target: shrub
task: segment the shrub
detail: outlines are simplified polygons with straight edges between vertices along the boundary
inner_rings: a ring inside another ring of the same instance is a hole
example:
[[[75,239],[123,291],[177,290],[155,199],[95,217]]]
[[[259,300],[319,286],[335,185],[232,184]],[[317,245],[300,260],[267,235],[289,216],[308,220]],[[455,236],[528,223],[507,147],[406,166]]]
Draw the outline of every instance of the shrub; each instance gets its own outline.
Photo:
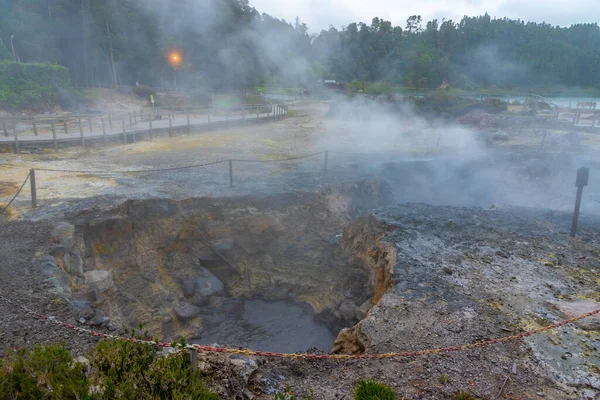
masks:
[[[357,384],[355,391],[354,400],[396,400],[396,395],[393,389],[386,385],[382,383],[375,381],[371,379],[361,379]]]
[[[58,88],[62,88],[71,89],[71,84],[68,69],[62,66],[51,64],[25,63],[18,63],[11,61],[0,61],[0,108],[16,109],[20,108],[40,105],[46,107],[52,105],[56,100]]]
[[[102,388],[102,392],[97,395],[98,399],[184,399],[219,400],[218,396],[210,392],[204,385],[205,378],[199,371],[193,371],[185,353],[181,352],[164,357],[160,357],[156,347],[150,345],[121,341],[100,341],[97,346],[93,359],[93,364],[98,370],[98,383]]]
[[[133,88],[133,93],[139,97],[140,97],[148,101],[150,101],[150,96],[152,95],[156,97],[156,91],[152,88],[148,86],[141,85]]]
[[[15,398],[36,399],[77,399],[88,398],[89,383],[82,364],[72,362],[71,353],[62,345],[52,345],[44,347],[38,346],[32,350],[24,349],[9,353],[4,359],[0,368],[0,398],[5,399]]]

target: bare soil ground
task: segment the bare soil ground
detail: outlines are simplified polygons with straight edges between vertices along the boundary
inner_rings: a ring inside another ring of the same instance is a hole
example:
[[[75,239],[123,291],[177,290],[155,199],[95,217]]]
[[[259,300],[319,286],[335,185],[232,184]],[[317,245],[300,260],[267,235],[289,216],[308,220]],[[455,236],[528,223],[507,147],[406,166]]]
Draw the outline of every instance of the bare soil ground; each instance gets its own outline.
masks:
[[[364,141],[349,121],[327,121],[327,104],[313,103],[298,108],[294,117],[272,124],[226,130],[122,146],[36,155],[0,154],[0,202],[5,202],[26,176],[30,167],[84,170],[114,170],[167,167],[233,158],[249,158],[267,161],[330,149],[349,152],[369,152],[369,157],[330,154],[328,173],[323,173],[323,157],[279,164],[234,163],[235,186],[230,189],[226,163],[205,169],[145,174],[70,174],[40,171],[38,179],[40,209],[28,210],[28,186],[16,203],[17,214],[0,222],[0,273],[4,278],[0,284],[0,292],[36,310],[74,322],[73,310],[49,291],[32,260],[37,252],[48,252],[50,229],[65,215],[104,209],[131,198],[261,195],[266,193],[304,191],[335,182],[385,176],[393,184],[399,203],[437,198],[436,204],[457,204],[453,207],[417,204],[393,205],[378,212],[377,217],[394,227],[386,239],[396,247],[395,286],[362,323],[367,352],[403,351],[457,345],[510,335],[562,319],[554,304],[582,300],[598,302],[600,222],[593,214],[593,183],[587,190],[580,239],[568,238],[569,212],[543,210],[544,204],[564,211],[572,205],[574,174],[571,167],[596,159],[596,136],[586,135],[575,145],[565,138],[566,132],[556,132],[540,157],[541,134],[533,129],[501,135],[494,140],[494,151],[519,153],[515,160],[521,182],[496,180],[496,173],[477,180],[470,179],[471,172],[452,163],[426,170],[386,165],[386,161],[398,163],[398,154],[409,160],[455,155],[455,136],[439,140],[440,126],[408,122],[412,140],[389,141],[385,134]],[[483,399],[595,399],[600,395],[600,340],[597,329],[566,327],[549,334],[481,349],[410,360],[355,361],[345,362],[262,360],[250,382],[250,389],[260,398],[270,398],[288,385],[298,397],[312,390],[316,399],[349,399],[356,380],[367,375],[385,381],[407,399],[444,399],[460,389]],[[94,340],[26,318],[0,302],[0,354],[10,347],[64,341],[78,354],[86,351]],[[208,357],[206,368],[222,372],[233,380],[224,395],[232,397],[244,389],[235,379],[223,358]],[[569,157],[568,178],[553,172],[554,159],[548,155],[565,154]],[[534,187],[544,195],[532,201],[526,189]],[[491,191],[480,180],[494,182],[494,196],[477,196]],[[514,196],[500,197],[502,185],[512,189]],[[520,209],[502,207],[504,203],[539,207]],[[565,187],[571,192],[554,202]]]

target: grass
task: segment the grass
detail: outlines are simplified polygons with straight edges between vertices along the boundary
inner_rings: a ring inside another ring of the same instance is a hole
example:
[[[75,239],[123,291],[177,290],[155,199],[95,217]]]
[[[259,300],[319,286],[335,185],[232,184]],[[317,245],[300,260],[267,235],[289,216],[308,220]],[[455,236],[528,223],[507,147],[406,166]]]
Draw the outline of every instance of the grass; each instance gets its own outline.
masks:
[[[358,382],[355,390],[354,397],[355,400],[396,400],[396,394],[392,388],[380,382],[378,382],[369,378],[370,379],[363,379]]]

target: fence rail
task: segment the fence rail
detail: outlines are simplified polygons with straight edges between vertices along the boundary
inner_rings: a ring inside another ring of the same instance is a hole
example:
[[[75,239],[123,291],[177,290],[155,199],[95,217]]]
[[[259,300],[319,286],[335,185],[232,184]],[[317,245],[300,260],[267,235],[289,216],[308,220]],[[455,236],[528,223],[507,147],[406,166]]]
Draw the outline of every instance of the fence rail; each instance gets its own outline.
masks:
[[[216,123],[226,123],[230,121],[244,121],[255,117],[256,121],[285,118],[287,114],[290,101],[271,101],[265,104],[249,105],[240,105],[228,107],[197,107],[179,106],[146,108],[125,112],[105,114],[76,114],[60,116],[33,116],[29,118],[16,117],[0,119],[4,137],[0,136],[0,146],[14,147],[14,151],[19,153],[22,145],[51,145],[56,151],[59,143],[67,142],[86,145],[86,140],[101,140],[105,145],[108,139],[122,138],[124,144],[129,140],[135,143],[138,135],[153,135],[160,132],[168,132],[169,136],[173,135],[174,130],[183,128],[189,132],[191,127],[206,126]]]

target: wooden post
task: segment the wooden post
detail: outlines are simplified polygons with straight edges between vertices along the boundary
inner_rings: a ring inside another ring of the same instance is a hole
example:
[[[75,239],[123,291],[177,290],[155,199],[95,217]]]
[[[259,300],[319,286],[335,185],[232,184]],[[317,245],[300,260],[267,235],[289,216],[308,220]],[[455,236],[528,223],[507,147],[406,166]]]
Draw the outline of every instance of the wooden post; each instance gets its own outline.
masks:
[[[35,120],[35,116],[33,116],[32,119],[32,123],[34,132],[34,136],[38,136],[38,132],[37,125]]]
[[[211,111],[211,109],[208,109],[208,122],[210,125],[211,121],[210,117]]]
[[[134,124],[137,124],[137,115],[135,109],[133,113],[134,120]]]
[[[229,160],[229,173],[230,187],[233,187],[233,160]]]
[[[152,119],[150,119],[149,122],[149,129],[150,137],[153,138],[153,132]]]
[[[575,237],[577,233],[578,221],[579,216],[582,197],[583,188],[588,185],[589,177],[589,168],[579,168],[577,172],[577,176],[576,181],[577,191],[576,200],[572,222],[571,231],[570,233],[571,237]]]
[[[4,134],[5,137],[8,137],[8,133],[5,120],[3,118],[2,122]]]
[[[102,131],[103,135],[103,143],[105,146],[107,141],[106,136],[106,131],[105,127],[104,118],[101,118]]]
[[[31,196],[32,208],[37,208],[37,201],[36,182],[35,169],[30,169],[30,178],[31,192]]]
[[[85,146],[85,142],[83,130],[81,118],[80,117],[78,121],[80,134],[81,144],[84,148]]]
[[[113,129],[112,118],[110,113],[108,116],[109,126],[109,128],[112,130]]]
[[[144,119],[143,114],[143,109],[141,109],[140,112],[140,119],[142,123]]]
[[[327,171],[328,163],[328,150],[325,151],[324,166],[324,171]]]
[[[576,125],[577,117],[577,112],[574,112],[573,123],[573,125]]]
[[[90,115],[88,118],[88,124],[89,130],[91,133],[93,128],[92,125],[92,118]]]
[[[13,116],[13,133],[15,144],[15,151],[16,153],[20,153],[18,138],[17,130],[16,127],[16,123]]]
[[[132,127],[132,117],[131,113],[128,112],[129,122],[129,126]]]
[[[189,110],[186,115],[187,121],[187,131],[189,135],[190,132],[190,119]]]
[[[171,117],[172,117],[170,113],[169,114],[169,136],[172,136],[172,121]]]
[[[65,134],[68,134],[68,129],[67,125],[66,118],[63,118],[63,126]]]
[[[260,106],[257,106],[257,123],[259,123],[259,116],[260,110]]]
[[[579,124],[581,115],[581,111],[578,111],[577,114],[577,118],[575,124],[575,125]]]
[[[122,120],[122,126],[123,140],[124,144],[127,144],[126,130],[125,125],[125,119],[123,115]]]
[[[53,137],[53,144],[54,150],[57,150],[57,140],[56,133],[55,122],[53,118],[51,121],[51,126]]]

